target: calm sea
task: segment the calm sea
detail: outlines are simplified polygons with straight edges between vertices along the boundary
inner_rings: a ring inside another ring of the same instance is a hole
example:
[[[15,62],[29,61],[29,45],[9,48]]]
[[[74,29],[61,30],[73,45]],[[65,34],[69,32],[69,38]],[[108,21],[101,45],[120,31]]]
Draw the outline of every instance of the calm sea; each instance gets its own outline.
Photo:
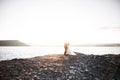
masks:
[[[0,60],[8,60],[16,58],[29,58],[37,56],[41,56],[49,54],[63,54],[64,52],[64,48],[62,47],[0,47]],[[76,52],[78,52],[86,54],[93,54],[97,55],[108,54],[120,54],[120,47],[71,47],[70,50]]]

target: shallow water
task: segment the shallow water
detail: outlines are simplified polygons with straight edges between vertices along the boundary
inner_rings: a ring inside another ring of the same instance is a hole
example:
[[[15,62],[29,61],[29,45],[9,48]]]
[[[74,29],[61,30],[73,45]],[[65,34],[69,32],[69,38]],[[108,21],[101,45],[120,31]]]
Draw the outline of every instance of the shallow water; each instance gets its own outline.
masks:
[[[41,56],[49,54],[63,54],[64,52],[64,48],[62,47],[0,47],[0,60],[8,60],[16,58],[28,58],[37,56]],[[93,54],[97,55],[108,54],[120,54],[120,47],[71,47],[70,50],[76,52],[78,52],[86,54]]]

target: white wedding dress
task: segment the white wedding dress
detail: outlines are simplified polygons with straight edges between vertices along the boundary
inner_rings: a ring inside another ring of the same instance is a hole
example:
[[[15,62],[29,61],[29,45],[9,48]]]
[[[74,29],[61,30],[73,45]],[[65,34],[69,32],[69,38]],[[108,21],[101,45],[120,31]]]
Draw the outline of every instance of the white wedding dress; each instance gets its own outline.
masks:
[[[70,49],[70,48],[68,48],[66,54],[69,55],[77,55],[72,51]]]

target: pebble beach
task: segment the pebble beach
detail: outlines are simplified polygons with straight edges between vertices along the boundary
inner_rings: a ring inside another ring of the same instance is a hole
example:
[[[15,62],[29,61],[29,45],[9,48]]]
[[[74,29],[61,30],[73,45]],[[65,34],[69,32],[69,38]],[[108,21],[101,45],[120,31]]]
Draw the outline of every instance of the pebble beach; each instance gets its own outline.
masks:
[[[42,56],[32,57],[34,58],[16,59],[0,61],[0,80],[120,80],[120,55],[114,55],[110,54],[102,55],[86,55],[82,53],[78,53],[76,52],[75,51],[76,55],[69,55],[65,56],[62,54],[53,54]]]

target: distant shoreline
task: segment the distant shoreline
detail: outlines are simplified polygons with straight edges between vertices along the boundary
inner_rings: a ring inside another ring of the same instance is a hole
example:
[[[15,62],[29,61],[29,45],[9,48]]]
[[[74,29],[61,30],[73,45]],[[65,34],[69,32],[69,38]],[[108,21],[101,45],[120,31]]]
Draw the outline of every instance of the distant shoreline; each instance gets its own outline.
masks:
[[[12,47],[17,46],[15,47],[19,46],[17,47],[22,46],[27,46],[31,47],[35,46],[40,47],[61,47],[64,45],[30,45],[25,43],[18,40],[0,40],[0,46],[4,47],[5,46],[12,46],[10,47],[14,46]],[[120,47],[120,43],[107,43],[105,44],[82,44],[74,45],[70,45],[73,47]]]
[[[73,45],[71,46],[78,47],[82,47],[80,46],[85,47],[120,47],[120,43],[116,44],[93,44],[81,45]]]

